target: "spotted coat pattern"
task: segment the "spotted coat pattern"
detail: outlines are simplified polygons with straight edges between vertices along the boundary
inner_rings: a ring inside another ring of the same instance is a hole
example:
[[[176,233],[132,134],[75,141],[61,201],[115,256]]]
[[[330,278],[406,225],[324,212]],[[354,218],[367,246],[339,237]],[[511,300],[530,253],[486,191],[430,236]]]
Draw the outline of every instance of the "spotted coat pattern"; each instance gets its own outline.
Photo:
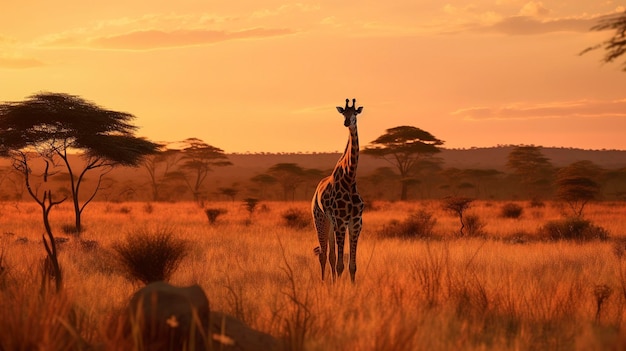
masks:
[[[344,124],[349,130],[349,138],[344,153],[337,163],[331,175],[321,180],[318,185],[312,201],[312,209],[313,217],[318,236],[320,246],[315,251],[319,258],[321,268],[322,280],[324,279],[327,259],[330,265],[333,279],[337,276],[341,276],[344,269],[344,245],[347,231],[349,235],[350,254],[349,259],[349,269],[352,282],[355,281],[357,244],[362,225],[362,214],[364,207],[364,203],[357,190],[356,176],[359,154],[359,146],[356,116],[362,111],[362,107],[356,108],[355,99],[353,99],[353,106],[349,106],[349,100],[346,98],[346,108],[337,107],[338,111],[344,116]]]

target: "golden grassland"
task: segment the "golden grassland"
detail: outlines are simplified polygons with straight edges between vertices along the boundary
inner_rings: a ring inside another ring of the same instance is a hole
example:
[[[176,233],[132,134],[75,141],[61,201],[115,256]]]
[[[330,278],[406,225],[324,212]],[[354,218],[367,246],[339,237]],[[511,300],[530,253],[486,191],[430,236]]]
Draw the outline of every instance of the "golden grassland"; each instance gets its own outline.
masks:
[[[456,238],[460,220],[442,209],[439,201],[405,203],[374,202],[366,212],[359,246],[356,284],[351,284],[348,272],[335,283],[320,280],[319,262],[312,252],[318,241],[312,225],[300,230],[286,226],[282,214],[293,207],[309,213],[308,202],[262,202],[251,216],[240,202],[207,203],[208,207],[228,209],[215,224],[210,226],[202,208],[193,203],[92,203],[84,212],[85,233],[60,245],[60,262],[65,276],[63,297],[43,305],[38,299],[40,261],[46,255],[40,238],[44,231],[39,207],[30,203],[0,203],[0,249],[4,270],[0,278],[0,346],[19,339],[37,339],[39,349],[75,349],[95,345],[102,349],[116,349],[108,331],[109,321],[123,308],[140,284],[128,281],[115,263],[111,246],[139,229],[166,228],[193,245],[171,280],[174,285],[200,284],[206,291],[212,308],[238,317],[254,328],[284,339],[285,349],[324,350],[583,350],[626,349],[626,277],[626,258],[621,250],[626,234],[626,205],[622,203],[596,203],[588,206],[584,217],[609,231],[611,240],[583,242],[531,240],[516,244],[506,239],[521,233],[531,238],[546,221],[562,218],[568,209],[554,202],[534,209],[519,201],[525,210],[518,220],[499,216],[503,202],[475,202],[466,213],[477,215],[485,225],[485,237]],[[438,239],[418,240],[383,238],[380,230],[394,220],[402,220],[420,208],[433,213],[437,221],[434,229]],[[61,226],[72,223],[73,213],[69,203],[52,210],[51,219],[56,236],[64,236]],[[84,339],[85,344],[77,346],[62,338]],[[70,308],[77,312],[66,318],[62,314]],[[96,247],[86,247],[84,241],[97,241]]]

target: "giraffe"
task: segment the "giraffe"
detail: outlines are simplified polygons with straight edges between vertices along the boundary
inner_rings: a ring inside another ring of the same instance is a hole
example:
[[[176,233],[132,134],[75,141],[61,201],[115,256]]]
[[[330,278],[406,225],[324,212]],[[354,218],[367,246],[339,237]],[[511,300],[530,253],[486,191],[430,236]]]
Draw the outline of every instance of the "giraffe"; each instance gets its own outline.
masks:
[[[356,99],[352,99],[352,107],[347,98],[345,107],[337,107],[338,112],[344,116],[344,126],[349,128],[349,137],[344,153],[338,161],[331,175],[321,180],[312,199],[312,212],[320,246],[316,248],[315,252],[318,256],[321,267],[322,280],[324,280],[327,257],[327,249],[329,249],[328,260],[331,268],[333,280],[342,274],[344,267],[343,255],[346,229],[349,233],[350,250],[349,263],[349,269],[352,283],[354,283],[357,266],[356,261],[357,244],[362,225],[362,214],[364,207],[364,203],[357,190],[356,181],[356,172],[359,154],[359,147],[357,127],[357,115],[362,112],[363,107],[356,108]],[[337,257],[335,257],[335,249],[337,249]]]

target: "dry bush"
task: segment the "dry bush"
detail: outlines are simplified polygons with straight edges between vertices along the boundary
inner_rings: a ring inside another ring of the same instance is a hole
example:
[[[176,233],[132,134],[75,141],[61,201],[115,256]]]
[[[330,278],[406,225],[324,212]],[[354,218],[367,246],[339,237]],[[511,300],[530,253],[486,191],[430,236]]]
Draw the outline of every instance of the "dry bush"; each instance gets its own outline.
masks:
[[[146,284],[156,281],[168,281],[171,276],[188,252],[189,248],[187,241],[181,239],[175,238],[170,230],[166,229],[158,229],[152,232],[144,228],[134,231],[127,237],[125,241],[115,243],[112,248],[117,254],[117,259],[125,271],[130,280],[136,279]]]
[[[466,235],[470,237],[483,237],[487,234],[483,231],[486,224],[478,215],[474,214],[469,214],[464,217],[465,227],[467,231]]]
[[[421,209],[409,215],[405,220],[401,221],[393,220],[386,225],[377,233],[379,237],[388,238],[419,239],[426,239],[435,237],[433,229],[437,221],[432,212]]]
[[[518,204],[514,203],[505,203],[501,208],[501,217],[506,218],[511,218],[515,219],[520,218],[523,212],[523,207]]]
[[[289,228],[298,229],[302,229],[307,227],[312,226],[311,215],[303,210],[295,208],[291,208],[286,211],[282,213],[283,223]]]
[[[204,211],[210,224],[212,225],[215,224],[219,216],[223,214],[227,213],[227,210],[222,208],[206,208]]]
[[[570,217],[568,218],[549,221],[539,229],[538,234],[540,238],[553,241],[562,240],[584,241],[597,240],[606,240],[610,237],[608,231],[601,227],[593,224],[590,220],[583,219],[578,217]]]
[[[546,206],[544,201],[541,200],[537,198],[533,198],[530,202],[529,204],[531,208],[542,208]]]

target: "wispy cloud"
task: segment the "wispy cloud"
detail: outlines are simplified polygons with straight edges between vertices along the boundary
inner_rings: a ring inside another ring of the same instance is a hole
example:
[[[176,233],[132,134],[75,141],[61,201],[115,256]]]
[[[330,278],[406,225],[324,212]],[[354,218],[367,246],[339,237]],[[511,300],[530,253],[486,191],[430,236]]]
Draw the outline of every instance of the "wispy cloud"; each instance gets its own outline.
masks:
[[[565,16],[545,6],[543,2],[531,0],[523,4],[518,10],[506,13],[492,10],[481,11],[475,6],[457,7],[447,4],[441,10],[448,15],[450,19],[461,19],[452,22],[452,27],[447,26],[445,32],[450,33],[470,32],[497,33],[509,35],[537,35],[558,32],[588,32],[602,17],[612,13],[623,12],[623,7],[617,7],[613,12],[593,14],[583,13]]]
[[[140,30],[118,35],[95,38],[88,41],[88,46],[96,48],[109,49],[134,50],[149,50],[210,44],[229,40],[263,38],[293,34],[294,31],[287,29],[277,29],[256,28],[232,32],[211,30],[177,30],[168,32],[160,30]]]
[[[505,120],[569,118],[573,117],[584,118],[598,118],[615,117],[626,118],[626,99],[619,100],[588,100],[566,101],[543,104],[533,104],[517,103],[504,106],[486,107],[474,107],[459,109],[451,114],[456,115],[468,120]]]
[[[230,40],[251,39],[259,39],[292,34],[297,31],[287,28],[272,28],[261,25],[252,25],[245,18],[204,13],[205,14],[148,14],[134,18],[124,17],[99,21],[87,27],[75,28],[45,36],[36,41],[35,45],[42,47],[81,47],[95,49],[132,50],[150,50],[202,45],[206,45]],[[250,14],[248,18],[271,16],[274,12]],[[292,7],[276,9],[277,13],[284,13]]]
[[[251,17],[256,18],[260,18],[276,16],[294,12],[308,12],[319,11],[321,7],[317,4],[289,3],[291,4],[284,4],[272,9],[268,9],[258,10],[252,13]]]
[[[497,32],[510,35],[533,35],[557,32],[588,32],[592,26],[598,23],[600,16],[585,18],[565,18],[541,19],[536,17],[519,15],[505,18],[494,24],[482,27],[477,27],[476,31]]]
[[[33,58],[20,56],[0,55],[0,68],[17,69],[24,69],[37,67],[44,66],[45,63],[37,59]]]

